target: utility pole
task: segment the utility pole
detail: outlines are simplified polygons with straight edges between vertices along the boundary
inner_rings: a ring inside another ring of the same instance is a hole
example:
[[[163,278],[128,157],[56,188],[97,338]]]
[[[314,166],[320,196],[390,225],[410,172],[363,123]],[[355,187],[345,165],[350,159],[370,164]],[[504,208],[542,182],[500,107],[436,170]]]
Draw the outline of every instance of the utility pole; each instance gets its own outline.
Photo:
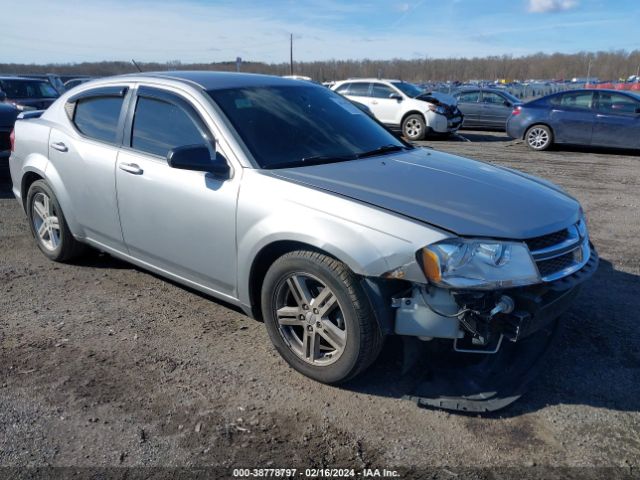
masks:
[[[290,75],[293,75],[294,70],[293,69],[293,34],[290,34]]]
[[[588,65],[587,80],[587,85],[590,84],[590,75],[592,64],[592,60],[590,57]]]

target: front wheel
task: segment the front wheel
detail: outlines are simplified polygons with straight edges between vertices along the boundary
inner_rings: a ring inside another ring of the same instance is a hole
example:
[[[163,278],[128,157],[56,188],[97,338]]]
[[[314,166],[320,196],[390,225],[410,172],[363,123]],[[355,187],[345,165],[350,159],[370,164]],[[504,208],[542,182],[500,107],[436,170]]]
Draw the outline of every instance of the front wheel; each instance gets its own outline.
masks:
[[[530,148],[537,151],[541,151],[549,149],[553,142],[553,135],[551,129],[544,125],[534,125],[528,129],[525,135],[525,141]]]
[[[404,136],[408,139],[412,141],[419,141],[425,138],[427,129],[424,118],[419,114],[411,114],[403,121],[402,126],[402,132]]]
[[[302,250],[288,253],[276,260],[265,276],[262,292],[262,309],[267,330],[274,345],[282,357],[296,370],[309,377],[324,383],[335,384],[351,379],[370,365],[379,354],[382,344],[382,336],[374,317],[369,301],[356,276],[343,263],[317,252]]]

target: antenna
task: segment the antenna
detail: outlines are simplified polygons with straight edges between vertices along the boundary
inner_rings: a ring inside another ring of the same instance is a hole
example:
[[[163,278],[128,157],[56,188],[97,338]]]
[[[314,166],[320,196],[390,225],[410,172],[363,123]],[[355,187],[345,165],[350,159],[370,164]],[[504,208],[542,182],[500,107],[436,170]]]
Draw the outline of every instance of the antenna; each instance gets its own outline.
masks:
[[[131,61],[136,68],[139,72],[142,72],[142,70],[139,66],[135,61],[135,60],[132,59]]]
[[[290,75],[293,75],[293,34],[290,34]]]

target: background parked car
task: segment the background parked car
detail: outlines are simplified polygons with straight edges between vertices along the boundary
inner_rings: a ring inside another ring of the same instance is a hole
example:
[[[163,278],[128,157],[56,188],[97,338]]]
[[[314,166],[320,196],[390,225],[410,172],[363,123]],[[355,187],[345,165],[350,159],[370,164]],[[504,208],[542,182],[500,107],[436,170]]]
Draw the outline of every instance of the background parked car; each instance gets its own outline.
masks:
[[[0,79],[0,91],[3,91],[6,95],[4,102],[11,104],[21,111],[25,110],[42,109],[48,108],[59,96],[58,91],[47,81],[39,79],[21,77],[3,76]]]
[[[462,123],[462,114],[457,108],[455,99],[447,94],[426,92],[418,86],[398,80],[362,79],[352,79],[344,81],[337,82],[330,88],[350,99],[365,105],[369,108],[378,120],[392,130],[401,130],[403,135],[410,140],[421,140],[431,132],[447,134],[455,133]]]
[[[515,108],[507,123],[507,134],[513,138],[524,139],[528,146],[535,150],[546,150],[555,143],[633,149],[640,149],[640,93],[606,90],[583,89],[556,94],[544,97]]]
[[[26,78],[43,80],[49,83],[60,95],[66,91],[63,80],[59,75],[55,74],[47,73],[49,74],[21,74],[18,76]]]
[[[511,114],[515,106],[522,105],[522,101],[505,90],[501,90],[485,88],[467,88],[454,93],[454,97],[457,99],[458,107],[464,115],[464,120],[461,128],[505,129],[507,120]]]
[[[85,77],[81,78],[74,78],[67,81],[64,84],[65,89],[68,90],[86,82],[87,82],[93,79],[90,77]]]
[[[10,134],[13,128],[16,118],[19,113],[18,109],[11,105],[3,103],[5,94],[0,91],[0,159],[7,159],[10,153]],[[0,165],[0,169],[4,168],[4,165]]]

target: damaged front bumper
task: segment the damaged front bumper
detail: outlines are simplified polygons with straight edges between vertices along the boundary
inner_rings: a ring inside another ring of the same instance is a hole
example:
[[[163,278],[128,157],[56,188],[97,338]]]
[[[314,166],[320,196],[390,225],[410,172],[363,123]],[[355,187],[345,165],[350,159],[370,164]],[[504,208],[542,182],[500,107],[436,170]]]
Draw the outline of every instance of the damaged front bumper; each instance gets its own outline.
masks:
[[[578,293],[581,284],[594,274],[597,268],[599,260],[596,250],[591,247],[589,258],[581,269],[560,279],[531,286],[486,292],[456,291],[431,286],[414,284],[411,289],[410,295],[393,299],[393,305],[396,309],[394,328],[394,334],[419,337],[425,341],[437,338],[454,340],[454,349],[467,338],[469,346],[465,350],[473,350],[479,353],[493,353],[500,337],[515,342],[532,334],[549,324],[567,310]],[[501,306],[501,302],[507,302],[511,305]]]
[[[483,293],[455,291],[418,285],[413,285],[410,295],[394,298],[395,318],[394,333],[405,338],[405,359],[407,350],[424,351],[427,359],[425,368],[421,370],[415,388],[406,397],[425,407],[471,412],[489,412],[504,408],[519,398],[537,375],[543,360],[550,348],[558,325],[558,319],[569,307],[579,292],[581,285],[597,271],[599,260],[596,250],[591,247],[589,258],[580,270],[557,280],[536,285]],[[496,307],[506,295],[513,302],[508,313]]]

